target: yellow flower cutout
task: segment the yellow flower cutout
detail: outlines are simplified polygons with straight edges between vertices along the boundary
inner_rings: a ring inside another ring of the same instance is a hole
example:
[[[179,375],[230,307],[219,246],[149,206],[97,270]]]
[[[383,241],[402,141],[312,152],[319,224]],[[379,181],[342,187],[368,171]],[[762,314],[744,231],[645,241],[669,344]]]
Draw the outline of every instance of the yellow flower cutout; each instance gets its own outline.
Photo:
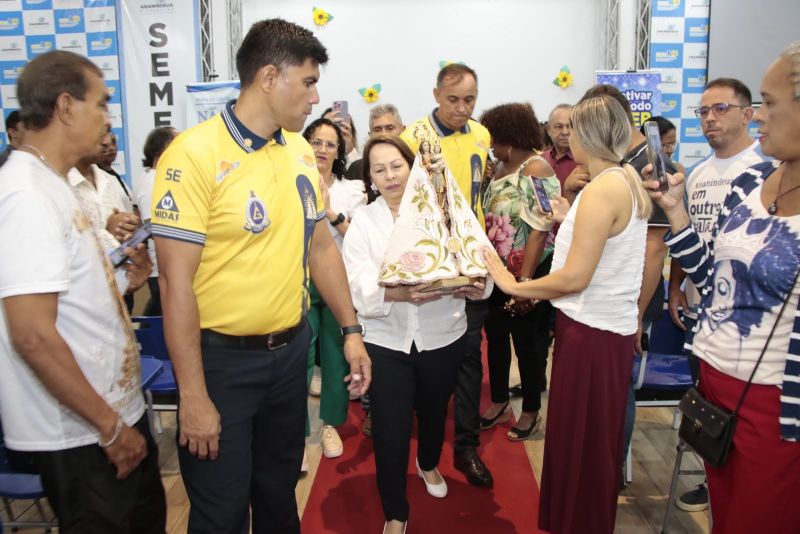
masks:
[[[557,77],[553,80],[553,84],[565,89],[573,85],[574,81],[569,69],[566,65],[561,67],[561,69]]]
[[[359,89],[359,93],[366,103],[373,103],[379,101],[379,94],[381,90],[381,84],[373,84],[373,85]]]
[[[313,7],[313,21],[316,25],[320,26],[324,26],[335,17],[322,8]]]
[[[444,60],[440,60],[439,63],[439,68],[442,69],[447,66],[451,64],[457,64],[464,65],[464,61],[457,61],[446,59]]]

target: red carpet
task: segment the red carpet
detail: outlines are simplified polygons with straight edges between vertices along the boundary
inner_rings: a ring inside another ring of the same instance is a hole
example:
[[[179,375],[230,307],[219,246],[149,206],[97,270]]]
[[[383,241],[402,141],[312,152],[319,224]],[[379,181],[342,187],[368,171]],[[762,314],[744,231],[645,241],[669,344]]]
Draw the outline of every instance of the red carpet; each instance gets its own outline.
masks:
[[[412,438],[407,487],[407,495],[410,506],[409,534],[457,533],[470,534],[485,534],[538,533],[537,524],[539,493],[538,485],[522,443],[510,443],[505,436],[509,425],[501,425],[481,434],[480,455],[494,475],[494,488],[490,490],[477,488],[468,484],[464,476],[453,468],[453,424],[451,404],[447,425],[447,435],[439,467],[448,484],[448,496],[444,499],[437,499],[427,494],[422,480],[415,473],[416,437]],[[376,483],[372,441],[360,432],[363,416],[360,403],[351,402],[348,421],[338,429],[345,445],[345,453],[337,459],[321,459],[302,520],[302,531],[306,534],[379,534],[385,522]],[[489,405],[487,374],[484,370],[483,405]]]

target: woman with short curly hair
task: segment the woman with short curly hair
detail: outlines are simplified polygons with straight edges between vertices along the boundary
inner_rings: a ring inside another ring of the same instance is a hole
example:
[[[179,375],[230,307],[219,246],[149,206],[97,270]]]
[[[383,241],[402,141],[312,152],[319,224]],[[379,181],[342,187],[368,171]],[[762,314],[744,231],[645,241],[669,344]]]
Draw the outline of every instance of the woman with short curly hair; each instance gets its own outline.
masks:
[[[559,196],[560,185],[552,168],[540,155],[543,139],[542,129],[530,104],[515,103],[497,106],[484,112],[480,121],[491,133],[493,154],[498,161],[495,179],[488,184],[483,199],[487,234],[499,255],[511,272],[520,279],[538,278],[550,272],[552,243],[547,239],[553,224],[539,205],[533,190],[534,180],[540,180],[550,196]],[[508,391],[512,339],[518,361],[523,393],[522,412],[517,424],[506,434],[510,441],[526,440],[534,434],[540,422],[541,394],[546,388],[546,369],[552,306],[546,300],[534,305],[531,300],[511,297],[496,286],[489,300],[489,311],[485,325],[488,347],[488,358],[492,405],[481,415],[481,429],[486,430],[508,419],[510,410]]]

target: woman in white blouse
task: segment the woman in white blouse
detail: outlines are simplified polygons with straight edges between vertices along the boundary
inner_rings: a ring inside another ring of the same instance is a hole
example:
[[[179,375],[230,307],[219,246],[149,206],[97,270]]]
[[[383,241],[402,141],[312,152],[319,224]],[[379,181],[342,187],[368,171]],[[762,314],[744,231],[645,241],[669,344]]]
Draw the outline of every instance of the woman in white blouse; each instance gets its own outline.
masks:
[[[319,354],[322,383],[320,403],[320,418],[323,422],[320,439],[324,458],[334,458],[343,455],[343,443],[336,429],[347,419],[349,396],[344,377],[350,373],[350,368],[344,357],[343,348],[344,341],[337,321],[312,282],[309,289],[311,300],[311,307],[307,316],[312,329],[308,363],[308,379],[309,383],[316,358]],[[340,250],[354,209],[366,203],[363,182],[343,179],[346,170],[345,141],[341,130],[331,120],[320,118],[308,125],[303,134],[313,149],[320,178],[320,187],[326,214],[328,227]]]
[[[634,168],[622,163],[631,135],[627,114],[619,103],[607,95],[584,99],[572,109],[570,147],[575,159],[589,169],[590,182],[575,199],[557,235],[550,275],[530,281],[518,283],[493,250],[484,253],[491,276],[502,290],[510,295],[536,299],[550,299],[557,312],[539,512],[539,529],[556,533],[611,534],[614,529],[618,486],[621,475],[626,400],[638,323],[638,299],[643,272],[647,222],[652,204]]]
[[[447,405],[453,390],[464,350],[463,337],[467,327],[464,296],[483,298],[483,283],[457,293],[422,292],[429,284],[383,287],[378,284],[378,273],[386,251],[414,158],[407,146],[397,137],[377,136],[369,140],[364,149],[364,181],[375,200],[356,211],[344,241],[343,254],[353,300],[366,331],[365,342],[373,363],[373,378],[370,391],[377,480],[386,520],[385,533],[403,533],[409,512],[405,491],[413,412],[417,415],[418,434],[417,472],[432,496],[442,498],[447,495],[447,485],[437,469],[443,442]]]

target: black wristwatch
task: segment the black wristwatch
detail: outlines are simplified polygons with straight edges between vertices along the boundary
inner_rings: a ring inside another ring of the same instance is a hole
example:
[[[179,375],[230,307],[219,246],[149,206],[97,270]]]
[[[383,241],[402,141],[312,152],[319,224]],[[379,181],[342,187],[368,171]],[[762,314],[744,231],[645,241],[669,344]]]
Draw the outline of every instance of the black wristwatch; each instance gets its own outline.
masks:
[[[344,214],[343,213],[339,213],[335,220],[331,222],[331,225],[335,227],[336,226],[344,222],[345,222],[346,218]]]
[[[343,337],[352,334],[360,334],[362,337],[365,336],[366,331],[364,326],[361,322],[357,324],[340,328],[340,332]]]

